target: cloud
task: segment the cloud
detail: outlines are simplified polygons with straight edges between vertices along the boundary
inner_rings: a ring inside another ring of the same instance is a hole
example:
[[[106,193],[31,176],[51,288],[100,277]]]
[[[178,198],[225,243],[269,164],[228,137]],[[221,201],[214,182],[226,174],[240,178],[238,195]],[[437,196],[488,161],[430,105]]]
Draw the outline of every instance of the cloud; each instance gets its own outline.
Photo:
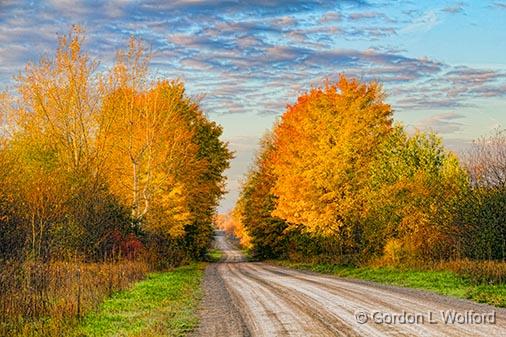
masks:
[[[495,2],[493,5],[495,8],[504,9],[506,10],[506,2]]]
[[[0,20],[0,79],[6,81],[26,63],[54,50],[56,33],[66,32],[75,17],[80,17],[88,31],[88,44],[92,55],[100,55],[104,67],[111,63],[116,49],[123,46],[131,34],[140,35],[154,51],[153,65],[159,76],[179,77],[187,81],[190,93],[206,92],[205,107],[216,113],[234,113],[255,112],[261,114],[279,114],[288,100],[312,84],[319,84],[324,78],[334,78],[341,72],[367,80],[377,80],[383,83],[400,108],[453,108],[469,105],[465,98],[500,96],[504,94],[505,75],[497,70],[456,67],[428,58],[407,56],[402,48],[378,44],[373,48],[358,49],[342,48],[337,39],[375,41],[401,33],[428,29],[440,21],[435,11],[402,10],[404,17],[391,18],[382,11],[382,7],[365,1],[326,2],[322,0],[298,1],[273,1],[261,0],[254,3],[240,0],[223,2],[207,1],[145,1],[115,0],[98,4],[94,1],[52,0],[46,3],[25,2],[17,6],[10,2],[1,2],[4,9],[12,14]],[[448,12],[463,6],[460,2],[445,8]],[[240,92],[243,99],[235,97]],[[32,29],[34,22],[38,28]]]
[[[435,10],[429,10],[420,17],[417,17],[405,27],[401,29],[401,32],[406,33],[423,32],[427,32],[429,31],[440,23],[440,20]]]
[[[501,84],[497,85],[486,85],[473,89],[472,93],[476,96],[483,97],[490,97],[499,98],[506,97],[506,84]]]
[[[446,108],[459,108],[469,106],[469,104],[458,100],[447,97],[443,95],[439,95],[421,94],[417,93],[409,96],[400,97],[394,100],[394,106],[399,109],[410,110],[417,109],[426,110]]]
[[[320,17],[319,22],[320,23],[333,23],[340,22],[342,19],[342,14],[339,12],[328,12],[326,13]]]
[[[335,80],[340,72],[366,80],[376,80],[384,84],[389,102],[399,111],[413,110],[417,113],[435,111],[453,111],[476,104],[477,100],[506,98],[506,70],[498,66],[460,66],[420,54],[409,54],[406,39],[423,38],[423,34],[448,19],[449,14],[463,13],[468,9],[464,3],[454,2],[435,6],[409,1],[388,2],[359,0],[337,1],[315,0],[229,0],[225,1],[203,0],[114,0],[106,1],[86,0],[74,1],[64,0],[28,1],[0,0],[0,81],[7,86],[12,84],[11,78],[29,61],[37,61],[41,55],[53,55],[58,34],[66,33],[73,23],[83,24],[87,34],[85,49],[101,60],[101,70],[110,67],[117,48],[124,48],[131,35],[140,36],[154,53],[152,64],[156,77],[179,78],[185,81],[189,94],[196,96],[206,94],[202,100],[203,109],[212,115],[243,114],[260,118],[281,114],[288,103],[293,102],[300,93],[327,79]],[[436,115],[419,122],[447,133],[456,132],[465,127],[464,120],[447,115]],[[241,158],[251,157],[251,149],[244,149],[240,140],[234,140],[234,146],[245,153]],[[505,1],[496,1],[489,6],[506,9]],[[232,177],[239,177],[239,172],[231,172]]]
[[[449,149],[455,153],[461,158],[465,158],[466,153],[470,150],[473,144],[472,140],[468,139],[460,138],[444,138],[443,141],[444,145]]]
[[[447,134],[456,132],[461,130],[461,129],[464,124],[458,121],[466,117],[464,115],[453,112],[447,112],[434,115],[426,119],[419,121],[416,125],[419,129],[432,131],[441,134]]]
[[[225,1],[221,1],[205,0],[201,1],[185,0],[176,0],[174,1],[147,1],[142,4],[142,8],[151,11],[157,11],[174,12],[178,14],[187,13],[191,14],[196,12],[205,13],[210,13],[237,14],[235,13],[247,14],[268,15],[266,16],[276,15],[281,12],[288,13],[302,13],[311,12],[317,9],[324,9],[329,10],[346,6],[357,7],[366,7],[370,6],[369,2],[364,0],[346,0],[337,2],[321,0],[267,0],[251,1],[247,0]]]
[[[386,15],[383,13],[375,11],[360,11],[362,12],[357,12],[351,13],[348,17],[349,20],[357,21],[368,20],[380,20],[388,22],[395,22],[395,21],[391,19]]]
[[[442,9],[442,11],[447,13],[452,14],[464,13],[465,7],[465,6],[464,2],[458,2],[454,4],[447,6]]]
[[[506,95],[505,90],[506,72],[502,70],[492,69],[476,69],[468,67],[458,66],[449,71],[442,76],[441,80],[448,82],[448,86],[445,90],[450,97],[461,97],[466,96],[479,97],[502,96]]]
[[[55,10],[60,15],[74,19],[80,19],[92,15],[101,17],[116,18],[120,17],[125,14],[125,10],[130,6],[135,5],[135,1],[131,0],[110,0],[106,1],[66,0],[48,0],[47,5],[51,7],[49,10]]]
[[[500,71],[491,69],[476,69],[464,66],[459,66],[446,73],[445,77],[455,85],[467,85],[471,86],[482,85],[488,82],[495,81],[502,78],[506,78],[506,74]]]

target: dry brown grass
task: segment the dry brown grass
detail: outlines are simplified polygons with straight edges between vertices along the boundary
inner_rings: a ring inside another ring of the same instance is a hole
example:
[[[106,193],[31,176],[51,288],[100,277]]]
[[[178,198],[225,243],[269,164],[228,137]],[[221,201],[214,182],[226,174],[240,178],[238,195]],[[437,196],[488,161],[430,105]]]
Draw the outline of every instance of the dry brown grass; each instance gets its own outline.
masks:
[[[502,261],[484,260],[485,261],[460,259],[462,260],[457,260],[445,262],[441,262],[437,267],[440,269],[453,271],[457,274],[469,279],[472,283],[479,284],[502,284],[506,283],[506,262]]]
[[[64,336],[66,327],[77,320],[86,312],[96,307],[106,297],[115,291],[126,288],[133,282],[144,278],[148,270],[147,266],[144,262],[126,261],[111,263],[93,263],[59,262],[46,263],[34,262],[6,262],[0,263],[0,336]]]

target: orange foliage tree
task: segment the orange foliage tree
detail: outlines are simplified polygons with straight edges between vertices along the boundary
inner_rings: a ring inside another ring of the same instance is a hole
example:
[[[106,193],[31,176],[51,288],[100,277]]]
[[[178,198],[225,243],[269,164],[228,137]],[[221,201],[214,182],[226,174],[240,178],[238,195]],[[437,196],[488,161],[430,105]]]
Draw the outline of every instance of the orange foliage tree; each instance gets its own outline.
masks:
[[[273,214],[285,220],[292,225],[302,225],[308,233],[330,235],[352,235],[353,228],[343,226],[356,220],[357,215],[363,208],[364,201],[360,197],[359,191],[367,182],[370,166],[376,147],[391,130],[391,107],[383,101],[384,95],[378,83],[363,84],[342,75],[337,83],[332,84],[328,83],[324,88],[314,88],[299,98],[296,104],[288,107],[279,124],[274,131],[274,150],[271,156],[273,164],[272,170],[276,178],[272,191],[276,197],[276,207]]]
[[[222,131],[220,126],[208,120],[196,101],[186,95],[183,83],[176,81],[158,80],[150,78],[148,65],[151,57],[140,41],[132,38],[127,51],[119,51],[114,66],[108,71],[98,72],[97,64],[83,49],[84,33],[76,25],[68,35],[60,36],[55,58],[44,57],[38,64],[29,64],[17,79],[18,94],[1,96],[1,114],[6,116],[8,127],[0,131],[0,162],[3,166],[0,183],[0,240],[17,245],[16,249],[36,258],[79,254],[99,258],[123,247],[140,247],[138,239],[151,240],[157,248],[176,251],[180,261],[186,256],[202,256],[210,242],[212,217],[219,199],[224,191],[224,172],[231,156],[226,144],[219,139]],[[17,172],[7,169],[16,161],[19,165]]]
[[[271,159],[271,155],[274,151],[272,134],[268,133],[263,138],[260,144],[260,150],[257,155],[254,165],[249,172],[243,184],[241,193],[234,210],[233,214],[239,224],[238,231],[244,239],[252,248],[255,255],[259,257],[268,258],[283,256],[286,240],[286,236],[284,232],[288,225],[281,218],[271,215],[275,209],[276,197],[272,194],[272,189],[276,180],[273,171]]]
[[[327,260],[349,263],[357,263],[384,256],[384,261],[391,263],[423,258],[444,259],[457,255],[460,230],[455,225],[459,200],[468,187],[469,178],[454,154],[446,150],[437,135],[420,133],[410,137],[401,126],[393,127],[391,107],[384,102],[384,95],[379,83],[361,83],[355,79],[349,79],[342,75],[337,83],[327,83],[324,87],[312,89],[298,98],[296,103],[288,108],[274,128],[272,138],[262,141],[260,153],[246,179],[236,209],[245,228],[250,235],[254,253],[262,257],[285,256],[296,258],[312,255]]]

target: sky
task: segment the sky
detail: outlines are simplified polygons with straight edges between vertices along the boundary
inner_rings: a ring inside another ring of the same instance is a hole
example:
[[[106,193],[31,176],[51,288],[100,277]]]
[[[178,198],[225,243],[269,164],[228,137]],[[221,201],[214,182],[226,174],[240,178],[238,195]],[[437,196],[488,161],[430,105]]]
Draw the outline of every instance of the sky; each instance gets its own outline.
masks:
[[[12,89],[14,75],[21,71],[26,63],[54,53],[58,34],[67,34],[72,24],[80,24],[86,31],[86,50],[100,61],[100,67],[107,68],[112,63],[117,49],[126,47],[131,35],[142,38],[154,53],[151,68],[154,78],[183,79],[189,94],[200,99],[202,107],[209,117],[224,126],[224,138],[236,154],[228,172],[227,194],[220,205],[220,212],[232,208],[237,197],[241,180],[253,160],[259,139],[301,93],[328,80],[334,80],[341,73],[367,81],[376,80],[383,84],[387,97],[394,110],[394,118],[410,129],[430,130],[439,133],[451,150],[461,151],[474,139],[491,133],[494,129],[506,126],[506,1],[429,1],[391,0],[387,1],[357,0],[332,1],[324,0],[231,0],[221,1],[199,0],[147,1],[123,0],[94,1],[51,0],[47,1],[0,0],[0,89]]]

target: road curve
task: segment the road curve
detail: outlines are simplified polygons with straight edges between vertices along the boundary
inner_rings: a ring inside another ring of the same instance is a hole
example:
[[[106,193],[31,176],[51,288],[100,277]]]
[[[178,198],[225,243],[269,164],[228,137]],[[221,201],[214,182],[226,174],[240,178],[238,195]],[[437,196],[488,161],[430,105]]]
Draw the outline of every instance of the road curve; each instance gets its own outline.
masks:
[[[207,302],[206,306],[215,305],[214,311],[222,314],[209,319],[206,315],[206,310],[198,333],[203,336],[403,336],[506,336],[506,310],[416,290],[376,284],[369,282],[345,279],[283,268],[263,263],[245,262],[242,254],[228,242],[221,232],[217,232],[215,244],[224,252],[223,262],[215,265],[215,278],[220,278],[219,282],[214,281],[214,287],[225,287],[214,291],[221,291],[230,298],[229,303],[222,304],[225,308],[219,308],[220,304]],[[225,313],[232,310],[232,314]]]

